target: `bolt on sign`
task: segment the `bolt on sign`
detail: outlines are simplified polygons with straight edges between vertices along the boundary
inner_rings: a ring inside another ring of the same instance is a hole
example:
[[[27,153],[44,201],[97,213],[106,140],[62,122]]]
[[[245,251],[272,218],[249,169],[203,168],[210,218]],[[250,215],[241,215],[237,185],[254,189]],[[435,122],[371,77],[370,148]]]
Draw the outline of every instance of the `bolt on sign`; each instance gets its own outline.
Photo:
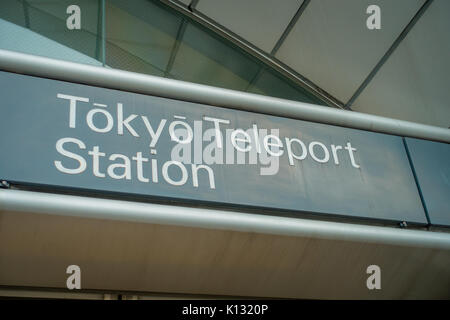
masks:
[[[9,73],[0,71],[1,95],[0,123],[3,131],[1,138],[0,179],[19,184],[110,193],[193,202],[224,206],[262,208],[299,213],[358,217],[425,224],[426,219],[401,137],[297,120],[103,88]]]

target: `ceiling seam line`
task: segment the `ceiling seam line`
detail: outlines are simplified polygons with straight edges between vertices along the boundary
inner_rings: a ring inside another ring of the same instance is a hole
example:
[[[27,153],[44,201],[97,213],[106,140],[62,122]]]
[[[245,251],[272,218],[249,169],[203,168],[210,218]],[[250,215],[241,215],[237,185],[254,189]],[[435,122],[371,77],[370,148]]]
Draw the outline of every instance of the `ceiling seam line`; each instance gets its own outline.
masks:
[[[278,40],[270,53],[273,57],[275,55],[280,48],[291,31],[303,13],[310,2],[310,0],[304,0],[297,11],[294,16],[290,21],[286,28]]]
[[[309,93],[321,100],[329,106],[341,109],[345,109],[344,103],[321,88],[319,87],[311,81],[269,54],[256,47],[230,30],[204,15],[196,10],[190,11],[186,7],[175,0],[159,0],[159,1],[210,30],[219,36],[231,42],[251,56],[270,68],[275,70],[304,89]]]
[[[345,105],[345,108],[351,110],[351,107],[355,101],[361,94],[384,64],[389,58],[400,44],[415,25],[420,18],[430,6],[433,0],[426,0],[425,2],[419,9],[410,21],[402,31],[382,57],[368,75]]]

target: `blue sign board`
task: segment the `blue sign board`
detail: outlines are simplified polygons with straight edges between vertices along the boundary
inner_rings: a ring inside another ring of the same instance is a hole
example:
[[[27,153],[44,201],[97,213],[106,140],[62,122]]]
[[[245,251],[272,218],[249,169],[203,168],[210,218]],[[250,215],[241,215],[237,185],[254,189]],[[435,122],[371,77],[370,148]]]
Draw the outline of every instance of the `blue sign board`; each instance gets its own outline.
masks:
[[[14,182],[106,192],[118,192],[138,196],[199,202],[229,206],[258,207],[316,214],[411,222],[421,224],[427,222],[401,137],[217,107],[213,106],[10,73],[0,72],[1,105],[0,114],[1,137],[0,178]]]

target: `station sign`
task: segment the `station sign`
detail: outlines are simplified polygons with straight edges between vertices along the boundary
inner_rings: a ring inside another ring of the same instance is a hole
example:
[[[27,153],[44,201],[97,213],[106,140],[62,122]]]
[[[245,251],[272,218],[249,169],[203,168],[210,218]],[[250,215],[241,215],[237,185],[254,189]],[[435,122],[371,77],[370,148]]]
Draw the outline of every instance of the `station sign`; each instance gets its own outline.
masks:
[[[0,124],[2,132],[0,136],[0,179],[18,183],[85,190],[94,193],[102,192],[152,198],[210,204],[218,206],[264,208],[274,212],[302,213],[412,222],[422,224],[427,222],[420,198],[401,137],[213,106],[165,98],[4,72],[0,72]]]

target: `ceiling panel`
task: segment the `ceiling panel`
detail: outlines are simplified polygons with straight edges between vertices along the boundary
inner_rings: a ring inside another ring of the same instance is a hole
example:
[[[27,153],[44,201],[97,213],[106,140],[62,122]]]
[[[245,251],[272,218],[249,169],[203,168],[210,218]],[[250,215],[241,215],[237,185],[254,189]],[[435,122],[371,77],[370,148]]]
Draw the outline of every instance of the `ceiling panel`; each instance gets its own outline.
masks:
[[[345,0],[341,1],[329,0],[313,0],[309,4],[277,53],[276,57],[313,82],[343,102],[347,102],[418,10],[425,0]],[[367,6],[377,4],[381,10],[381,30],[369,30],[366,25],[366,21],[369,16],[366,12]]]
[[[450,21],[448,17],[450,10],[450,0],[435,0],[423,15],[354,103],[352,109],[363,112],[444,127],[450,127],[450,92],[449,88],[450,78],[450,43],[448,33],[450,29]]]
[[[266,52],[271,51],[300,6],[304,0],[285,0],[281,1],[267,0],[226,0],[200,0],[197,5],[196,9],[210,18],[214,20]]]
[[[322,239],[315,236],[284,236],[254,232],[244,232],[97,219],[6,211],[2,209],[0,216],[0,285],[8,286],[65,288],[67,275],[65,271],[70,264],[78,264],[82,271],[82,289],[90,290],[202,294],[272,298],[325,299],[449,299],[450,273],[450,255],[448,250],[436,248],[399,246],[380,243]],[[367,277],[366,268],[375,262],[382,270],[382,290],[368,290],[366,286]],[[255,213],[253,219],[259,219]]]

